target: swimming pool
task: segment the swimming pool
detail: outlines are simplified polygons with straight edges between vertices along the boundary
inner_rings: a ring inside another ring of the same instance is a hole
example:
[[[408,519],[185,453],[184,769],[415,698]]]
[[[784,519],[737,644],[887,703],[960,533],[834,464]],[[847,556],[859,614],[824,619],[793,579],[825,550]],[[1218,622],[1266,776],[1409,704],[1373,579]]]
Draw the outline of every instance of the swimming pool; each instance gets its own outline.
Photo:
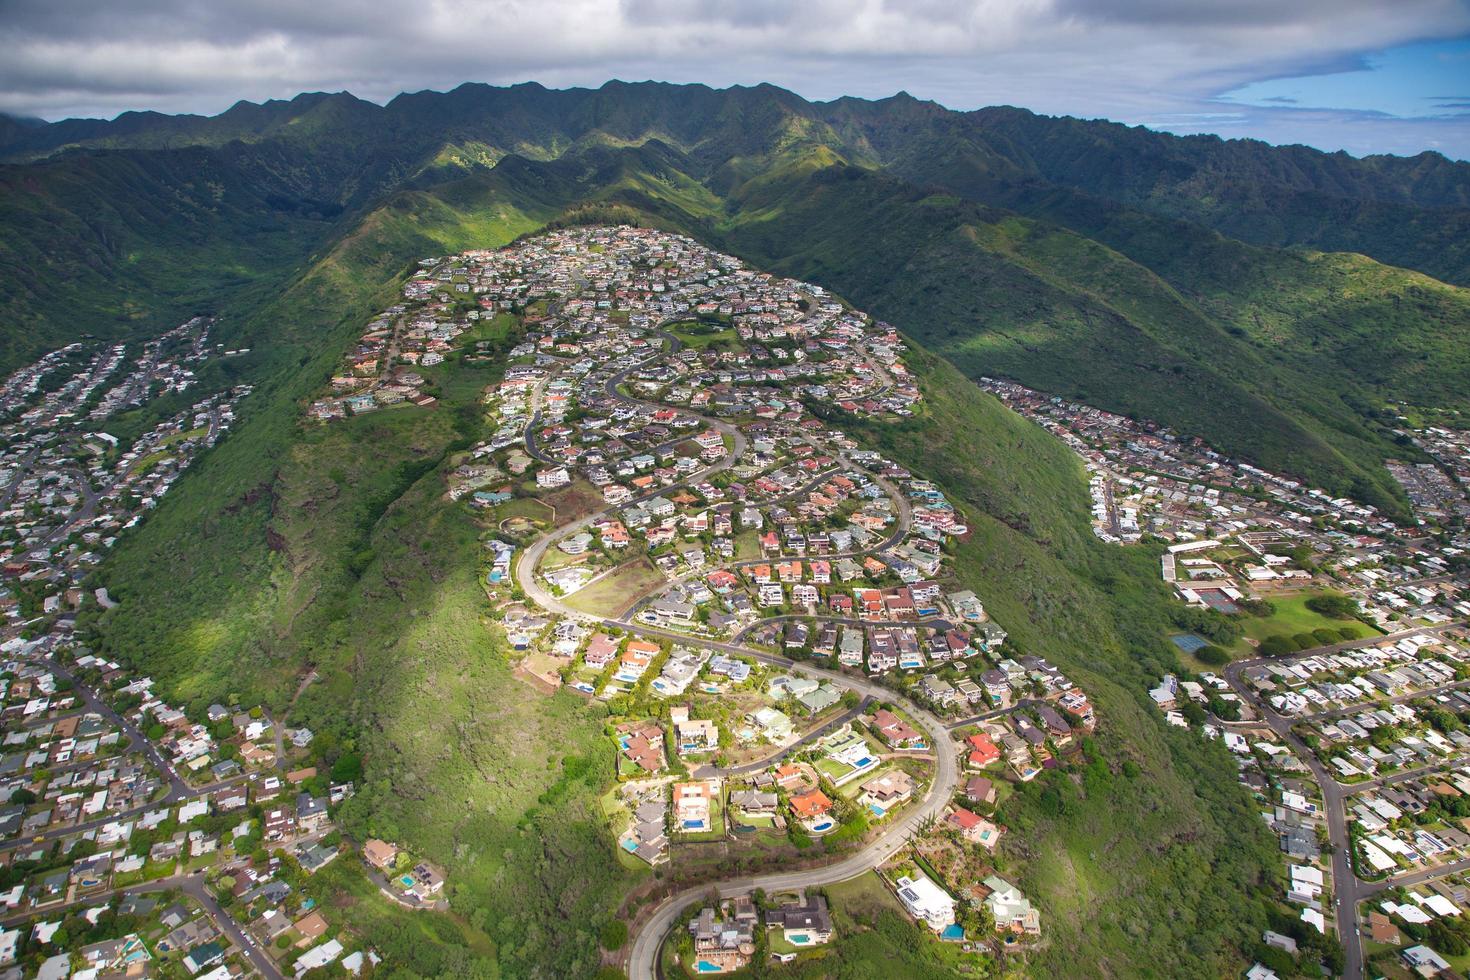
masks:
[[[818,833],[826,832],[834,827],[833,821],[829,820],[825,820],[809,828],[813,831],[811,832]]]
[[[704,973],[716,973],[723,972],[722,967],[716,964],[703,960],[699,960],[696,965],[697,972]]]
[[[683,821],[683,826],[685,830],[701,830],[706,829],[706,824],[704,820],[690,819]]]
[[[965,935],[963,927],[957,924],[950,924],[944,928],[940,935],[940,938],[947,941],[960,941],[964,939]]]
[[[803,934],[796,934],[798,935],[791,936],[788,941],[795,945],[805,944],[809,942],[809,937]]]
[[[636,852],[638,845],[635,841],[630,839],[622,842],[621,846],[626,851],[630,853]]]
[[[415,883],[414,878],[410,875],[405,875],[399,878],[399,883],[405,888],[412,888]]]
[[[879,817],[884,816],[886,812],[884,808],[876,804],[869,804],[870,811],[874,816]]]

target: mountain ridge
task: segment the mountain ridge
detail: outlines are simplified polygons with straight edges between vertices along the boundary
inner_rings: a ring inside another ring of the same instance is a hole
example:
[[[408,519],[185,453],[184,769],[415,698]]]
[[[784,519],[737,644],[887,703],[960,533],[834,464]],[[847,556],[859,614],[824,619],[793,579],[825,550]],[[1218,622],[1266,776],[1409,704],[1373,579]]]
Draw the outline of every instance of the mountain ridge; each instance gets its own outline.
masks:
[[[1408,516],[1402,494],[1377,462],[1393,451],[1390,400],[1429,399],[1460,406],[1470,293],[1414,277],[1439,267],[1470,270],[1470,209],[1412,203],[1470,199],[1470,166],[1417,158],[1357,161],[1342,154],[1160,134],[1114,124],[1050,118],[1006,106],[961,114],[908,96],[813,103],[771,85],[738,88],[611,82],[595,90],[465,84],[449,92],[404,93],[382,107],[343,93],[311,93],[258,105],[241,102],[216,118],[134,115],[89,137],[117,145],[70,147],[29,163],[1,164],[0,266],[14,273],[0,293],[0,315],[33,325],[28,350],[67,337],[80,310],[107,336],[161,329],[164,318],[222,303],[251,277],[282,282],[393,195],[406,190],[438,192],[469,176],[545,215],[592,205],[623,206],[772,266],[843,289],[941,350],[972,374],[997,374],[1179,427],[1234,452]],[[1319,245],[1251,242],[1214,226],[1252,221],[1250,207],[1211,217],[1213,186],[1240,181],[1260,161],[1275,181],[1257,194],[1257,210],[1281,216],[1309,199],[1317,217],[1301,213],[1268,236],[1373,243],[1361,253],[1435,252],[1415,273],[1347,257],[1317,260]],[[140,264],[152,273],[178,264],[185,277],[156,276],[118,311],[109,308],[108,283],[125,284]],[[934,268],[878,244],[903,229]],[[53,296],[33,287],[55,269],[78,269]],[[818,215],[807,204],[818,196],[838,210]],[[120,212],[113,204],[126,197],[147,206]],[[1320,206],[1326,194],[1339,194],[1337,212]],[[843,207],[865,214],[865,221],[843,220]]]

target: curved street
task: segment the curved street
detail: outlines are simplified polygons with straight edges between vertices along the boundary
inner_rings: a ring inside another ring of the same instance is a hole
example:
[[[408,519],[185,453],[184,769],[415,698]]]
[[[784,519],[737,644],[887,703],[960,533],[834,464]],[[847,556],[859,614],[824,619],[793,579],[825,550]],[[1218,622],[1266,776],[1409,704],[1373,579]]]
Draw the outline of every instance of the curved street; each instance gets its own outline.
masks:
[[[633,620],[648,595],[633,604],[620,618],[603,620],[572,608],[539,584],[535,573],[548,548],[630,505],[683,486],[697,484],[730,467],[745,455],[749,440],[735,425],[719,419],[697,415],[701,422],[728,437],[732,445],[719,460],[675,484],[597,511],[546,532],[517,556],[513,579],[530,601],[550,612],[579,621],[596,623],[655,639],[738,655],[851,690],[868,699],[893,703],[909,714],[929,736],[935,760],[934,773],[923,797],[861,849],[822,867],[744,877],[690,887],[668,897],[636,925],[628,950],[628,973],[635,980],[654,977],[659,948],[678,914],[691,902],[713,890],[725,896],[760,888],[770,890],[811,887],[848,880],[882,864],[905,846],[915,831],[949,805],[959,779],[957,752],[947,723],[873,680],[774,655],[741,645],[646,626]],[[873,547],[830,557],[862,557],[899,543],[911,528],[912,513],[907,499],[889,479],[874,473],[871,477],[888,495],[896,510],[895,528]],[[653,410],[668,407],[632,398],[617,390],[639,367],[677,352],[681,343],[665,330],[655,330],[669,346],[610,376],[603,387],[610,396]],[[532,395],[533,412],[524,432],[529,453],[544,462],[555,463],[535,446],[541,419],[540,399],[543,387],[553,374],[538,384]],[[856,466],[841,453],[837,458],[843,466]],[[780,750],[778,757],[796,748],[801,741]],[[663,583],[660,592],[683,578]]]

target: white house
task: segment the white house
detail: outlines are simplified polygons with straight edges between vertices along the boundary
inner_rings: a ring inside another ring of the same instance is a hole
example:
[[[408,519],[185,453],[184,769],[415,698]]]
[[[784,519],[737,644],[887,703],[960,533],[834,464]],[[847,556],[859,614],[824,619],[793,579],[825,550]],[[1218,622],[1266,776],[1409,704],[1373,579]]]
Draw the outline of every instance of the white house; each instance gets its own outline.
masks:
[[[955,922],[954,901],[948,894],[929,878],[922,875],[916,878],[902,877],[897,880],[898,896],[907,911],[917,919],[926,922],[936,933]]]

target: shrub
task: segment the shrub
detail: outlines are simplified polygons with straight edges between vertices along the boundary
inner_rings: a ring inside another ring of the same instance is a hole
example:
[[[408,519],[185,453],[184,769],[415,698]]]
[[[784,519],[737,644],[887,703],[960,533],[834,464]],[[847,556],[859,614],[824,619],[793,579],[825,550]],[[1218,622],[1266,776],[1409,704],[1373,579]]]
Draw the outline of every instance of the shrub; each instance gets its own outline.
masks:
[[[626,923],[620,920],[613,919],[604,924],[600,932],[600,943],[607,950],[614,951],[622,948],[626,943],[628,936],[628,929]]]
[[[1268,637],[1260,644],[1259,651],[1263,656],[1272,657],[1283,656],[1297,651],[1300,647],[1290,635],[1279,634]]]

